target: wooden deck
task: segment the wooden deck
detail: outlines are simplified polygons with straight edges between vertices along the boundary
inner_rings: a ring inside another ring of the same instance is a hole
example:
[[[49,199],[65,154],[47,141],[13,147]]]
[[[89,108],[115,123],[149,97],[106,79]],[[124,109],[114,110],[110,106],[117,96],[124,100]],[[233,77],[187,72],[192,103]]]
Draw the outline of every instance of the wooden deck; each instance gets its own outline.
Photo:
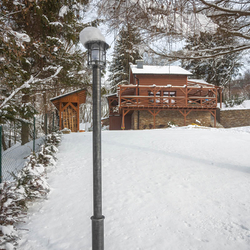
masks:
[[[217,107],[217,93],[218,91],[216,87],[177,87],[155,86],[142,86],[128,85],[120,86],[118,94],[118,104],[119,108],[144,109],[208,109],[212,109]],[[175,93],[171,97],[169,93]],[[134,93],[131,95],[132,91]],[[146,94],[148,93],[152,95]],[[126,94],[129,93],[129,95]]]
[[[209,111],[213,117],[216,118],[216,110],[217,106],[218,92],[221,98],[221,88],[214,86],[174,86],[166,85],[168,86],[146,85],[120,85],[118,89],[118,94],[109,98],[109,107],[110,115],[116,115],[120,114],[122,117],[122,127],[124,127],[124,116],[133,110],[148,110],[154,117],[154,121],[157,114],[162,110],[178,110],[183,116],[186,124],[186,116],[193,111]],[[216,119],[215,120],[214,127],[216,124]]]

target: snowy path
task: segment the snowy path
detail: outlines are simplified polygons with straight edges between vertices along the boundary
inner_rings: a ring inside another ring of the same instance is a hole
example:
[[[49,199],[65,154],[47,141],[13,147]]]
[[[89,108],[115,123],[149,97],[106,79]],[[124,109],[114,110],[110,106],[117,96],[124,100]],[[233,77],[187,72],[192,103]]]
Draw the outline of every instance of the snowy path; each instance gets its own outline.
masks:
[[[103,213],[105,217],[105,249],[112,250],[209,250],[245,250],[250,249],[250,201],[249,197],[250,183],[250,133],[229,130],[176,128],[176,129],[141,131],[106,131],[102,133],[103,143]],[[18,249],[23,250],[91,250],[92,182],[92,133],[73,133],[64,136],[58,157],[58,163],[56,169],[49,173],[49,181],[52,191],[47,200],[34,205],[29,211],[27,222],[19,227],[30,231],[21,230],[23,236]]]

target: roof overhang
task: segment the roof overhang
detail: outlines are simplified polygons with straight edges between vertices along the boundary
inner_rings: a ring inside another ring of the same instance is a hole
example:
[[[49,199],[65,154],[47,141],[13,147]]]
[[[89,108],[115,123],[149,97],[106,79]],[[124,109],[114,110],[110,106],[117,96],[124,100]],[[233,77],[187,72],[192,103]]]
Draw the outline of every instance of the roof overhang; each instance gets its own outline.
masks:
[[[192,73],[178,66],[159,66],[147,65],[143,65],[143,68],[138,68],[137,65],[130,65],[130,68],[133,75],[151,75],[149,74],[156,75],[186,75],[184,76],[192,75]]]

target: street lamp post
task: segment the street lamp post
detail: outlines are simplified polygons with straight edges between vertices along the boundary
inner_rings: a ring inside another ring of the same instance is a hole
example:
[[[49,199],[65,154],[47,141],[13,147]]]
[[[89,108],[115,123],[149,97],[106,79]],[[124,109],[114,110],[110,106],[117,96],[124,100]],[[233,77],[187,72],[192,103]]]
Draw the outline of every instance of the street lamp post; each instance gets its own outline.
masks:
[[[101,69],[105,67],[106,63],[106,50],[109,46],[105,41],[105,39],[98,29],[94,27],[87,27],[81,31],[80,36],[80,41],[88,51],[88,65],[92,67],[93,73],[93,88],[92,92],[93,100],[93,216],[91,217],[92,223],[92,250],[104,250],[104,217],[102,214],[102,182],[101,159]]]

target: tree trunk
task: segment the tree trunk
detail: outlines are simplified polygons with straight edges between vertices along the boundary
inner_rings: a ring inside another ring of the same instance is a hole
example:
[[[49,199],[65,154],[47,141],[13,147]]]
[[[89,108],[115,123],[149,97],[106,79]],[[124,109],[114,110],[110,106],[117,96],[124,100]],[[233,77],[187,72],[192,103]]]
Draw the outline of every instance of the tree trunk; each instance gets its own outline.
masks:
[[[46,134],[47,129],[46,128],[48,127],[46,115],[48,111],[47,104],[47,95],[46,90],[43,94],[43,98],[44,110],[44,133]]]
[[[2,145],[4,151],[5,149],[6,151],[7,147],[5,140],[4,131],[2,128]]]
[[[29,123],[25,122],[22,121],[21,124],[21,144],[23,145],[27,143],[28,141],[29,143]],[[22,103],[24,104],[29,102],[29,94],[24,94],[22,98]],[[22,119],[28,119],[24,116],[26,115],[23,115]]]

